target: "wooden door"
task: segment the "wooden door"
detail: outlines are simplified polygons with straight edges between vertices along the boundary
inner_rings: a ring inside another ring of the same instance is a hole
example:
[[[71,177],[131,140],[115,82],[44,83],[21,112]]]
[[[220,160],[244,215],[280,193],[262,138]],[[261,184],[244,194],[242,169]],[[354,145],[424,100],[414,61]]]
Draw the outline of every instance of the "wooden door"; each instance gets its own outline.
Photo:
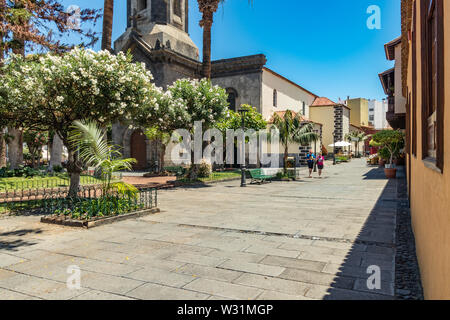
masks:
[[[144,133],[140,129],[134,131],[131,136],[131,140],[130,144],[131,150],[131,158],[137,159],[137,163],[133,165],[133,170],[143,170],[147,168],[147,162],[146,141],[146,137]]]

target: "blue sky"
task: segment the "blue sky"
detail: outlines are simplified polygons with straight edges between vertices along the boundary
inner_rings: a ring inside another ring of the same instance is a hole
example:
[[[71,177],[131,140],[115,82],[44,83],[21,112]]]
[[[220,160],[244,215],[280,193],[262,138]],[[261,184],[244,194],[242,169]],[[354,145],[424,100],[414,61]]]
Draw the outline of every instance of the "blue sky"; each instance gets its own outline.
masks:
[[[393,62],[386,61],[383,45],[400,35],[400,0],[255,0],[251,7],[246,0],[226,0],[215,15],[212,39],[212,59],[220,59],[262,53],[266,55],[268,60],[267,66],[277,72],[320,96],[325,96],[335,100],[349,96],[380,99],[385,97],[377,74],[391,67]],[[202,30],[198,24],[201,17],[195,0],[189,0],[190,35],[199,48],[201,58]],[[126,0],[116,0],[114,22],[113,39],[119,37],[126,27]],[[370,15],[365,12],[370,5],[378,5],[381,10],[381,30],[371,30],[367,28],[366,22]],[[103,0],[62,0],[65,5],[75,4],[83,8],[102,8]],[[96,28],[100,33],[102,21],[98,21]],[[100,47],[99,41],[95,49]]]

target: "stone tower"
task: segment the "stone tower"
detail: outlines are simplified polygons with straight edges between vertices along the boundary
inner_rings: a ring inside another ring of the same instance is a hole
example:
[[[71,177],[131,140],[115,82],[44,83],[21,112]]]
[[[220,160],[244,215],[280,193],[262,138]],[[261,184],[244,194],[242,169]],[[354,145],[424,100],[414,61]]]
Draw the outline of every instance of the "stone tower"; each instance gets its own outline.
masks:
[[[188,31],[188,0],[127,0],[127,29],[124,34],[115,41],[115,52],[127,50],[132,36],[132,31],[141,38],[141,40],[152,49],[168,48],[175,52],[191,59],[199,60],[199,53],[198,49],[189,36]]]

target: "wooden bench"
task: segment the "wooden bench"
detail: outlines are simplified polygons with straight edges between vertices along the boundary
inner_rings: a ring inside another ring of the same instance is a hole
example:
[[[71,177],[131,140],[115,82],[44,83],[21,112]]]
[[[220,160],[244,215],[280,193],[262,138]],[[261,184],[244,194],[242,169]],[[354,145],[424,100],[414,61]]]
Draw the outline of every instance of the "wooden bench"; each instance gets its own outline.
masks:
[[[273,175],[267,175],[263,174],[263,170],[261,169],[252,169],[248,171],[252,180],[251,182],[252,184],[255,183],[261,184],[267,181],[271,182],[272,179],[276,177]]]

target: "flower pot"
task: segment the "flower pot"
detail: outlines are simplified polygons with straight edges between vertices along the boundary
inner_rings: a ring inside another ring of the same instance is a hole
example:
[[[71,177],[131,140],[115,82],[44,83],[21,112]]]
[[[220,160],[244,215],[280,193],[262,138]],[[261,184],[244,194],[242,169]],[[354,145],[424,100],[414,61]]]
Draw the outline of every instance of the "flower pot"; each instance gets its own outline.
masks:
[[[385,171],[385,175],[387,179],[394,179],[396,178],[396,174],[397,170],[396,168],[385,168],[384,171]]]
[[[379,161],[379,163],[380,167],[384,167],[386,163],[386,161],[380,158]]]

